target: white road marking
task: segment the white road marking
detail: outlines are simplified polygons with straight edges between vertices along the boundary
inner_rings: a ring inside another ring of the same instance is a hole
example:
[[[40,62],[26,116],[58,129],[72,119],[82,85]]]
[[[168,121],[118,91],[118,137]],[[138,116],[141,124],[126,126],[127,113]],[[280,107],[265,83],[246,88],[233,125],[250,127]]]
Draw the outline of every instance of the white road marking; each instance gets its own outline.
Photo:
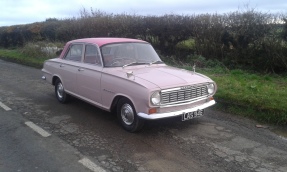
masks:
[[[50,134],[38,126],[32,122],[28,121],[29,122],[25,122],[25,124],[35,131],[41,135],[41,136],[46,137],[50,136],[52,134]]]
[[[13,110],[7,106],[1,102],[0,101],[0,105],[4,110],[8,111]]]
[[[106,170],[105,170],[99,166],[97,165],[87,158],[84,158],[78,161],[80,163],[91,170],[91,171],[96,172],[106,172]]]

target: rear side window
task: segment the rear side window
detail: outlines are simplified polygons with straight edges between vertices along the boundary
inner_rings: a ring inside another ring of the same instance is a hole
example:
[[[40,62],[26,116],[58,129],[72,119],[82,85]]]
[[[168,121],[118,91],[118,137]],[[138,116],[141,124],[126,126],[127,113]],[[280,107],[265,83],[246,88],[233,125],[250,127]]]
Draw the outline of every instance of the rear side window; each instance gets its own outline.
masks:
[[[99,54],[98,48],[94,45],[86,45],[84,60],[84,63],[95,64],[97,65],[101,65],[100,55]]]
[[[83,49],[83,45],[81,44],[74,44],[72,45],[71,45],[69,50],[64,59],[69,60],[77,61],[81,61],[82,53]]]

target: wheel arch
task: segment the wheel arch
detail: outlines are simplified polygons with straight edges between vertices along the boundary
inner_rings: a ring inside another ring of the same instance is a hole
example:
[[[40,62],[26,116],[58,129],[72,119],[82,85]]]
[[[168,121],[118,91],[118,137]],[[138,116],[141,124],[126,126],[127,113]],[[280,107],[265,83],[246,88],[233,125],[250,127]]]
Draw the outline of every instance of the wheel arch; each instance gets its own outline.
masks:
[[[58,79],[62,82],[61,78],[59,76],[55,75],[52,77],[52,85],[55,85],[56,80]]]
[[[120,99],[125,98],[129,100],[129,102],[130,100],[132,104],[136,111],[136,109],[135,104],[131,98],[127,96],[123,95],[116,95],[114,98],[110,107],[110,111],[113,113],[115,113],[117,109],[117,105]]]
[[[118,95],[116,96],[115,96],[113,100],[111,105],[110,110],[113,114],[116,114],[117,107],[118,101],[122,98],[127,98],[127,97],[122,95]]]

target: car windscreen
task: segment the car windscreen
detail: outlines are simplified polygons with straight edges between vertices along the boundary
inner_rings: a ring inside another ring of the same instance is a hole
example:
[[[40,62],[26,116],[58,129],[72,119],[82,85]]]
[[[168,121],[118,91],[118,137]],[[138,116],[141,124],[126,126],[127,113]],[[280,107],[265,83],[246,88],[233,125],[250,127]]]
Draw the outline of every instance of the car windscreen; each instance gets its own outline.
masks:
[[[155,62],[161,62],[160,58],[154,49],[150,44],[146,43],[115,43],[111,44],[108,44],[101,47],[101,51],[105,67],[122,67],[130,64],[133,65],[147,64],[151,64]]]

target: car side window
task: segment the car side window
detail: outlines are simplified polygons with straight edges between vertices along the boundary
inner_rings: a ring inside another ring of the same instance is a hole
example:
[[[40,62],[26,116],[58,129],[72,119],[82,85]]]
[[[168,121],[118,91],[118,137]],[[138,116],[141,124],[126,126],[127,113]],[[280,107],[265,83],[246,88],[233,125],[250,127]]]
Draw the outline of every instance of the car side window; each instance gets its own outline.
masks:
[[[101,65],[101,62],[99,53],[98,48],[94,45],[86,45],[84,60],[84,63],[94,64],[99,65]]]
[[[69,50],[64,59],[69,60],[77,61],[81,61],[82,53],[83,49],[83,45],[81,44],[74,44],[72,45],[71,45]]]

